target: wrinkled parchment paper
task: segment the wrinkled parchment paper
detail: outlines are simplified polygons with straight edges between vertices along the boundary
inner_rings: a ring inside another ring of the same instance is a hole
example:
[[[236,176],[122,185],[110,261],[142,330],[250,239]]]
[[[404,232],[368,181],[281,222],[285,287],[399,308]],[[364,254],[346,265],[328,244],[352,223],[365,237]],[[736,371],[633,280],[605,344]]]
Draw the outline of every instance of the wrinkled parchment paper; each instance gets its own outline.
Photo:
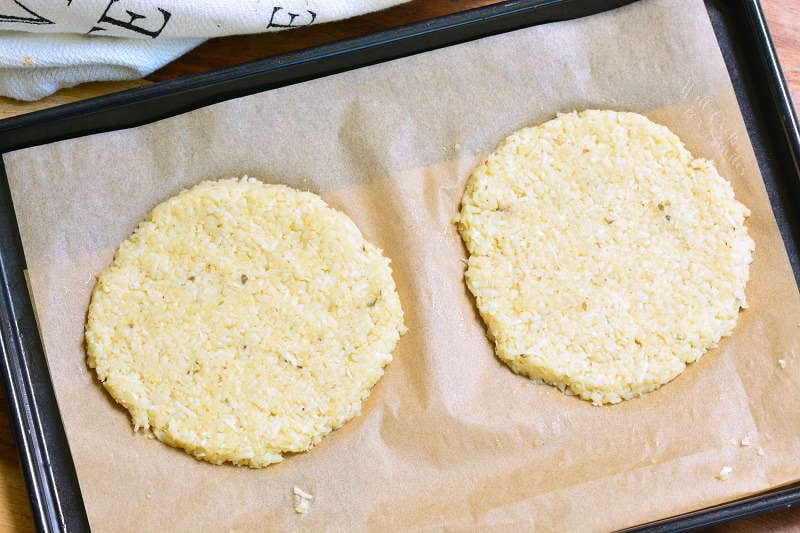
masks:
[[[414,529],[529,528],[576,530],[619,528],[707,506],[800,479],[800,356],[800,304],[798,292],[716,41],[701,0],[646,0],[610,13],[509,33],[215,105],[143,127],[85,137],[8,154],[4,157],[26,254],[34,300],[55,388],[91,523],[96,530],[216,529]],[[363,414],[326,438],[317,448],[262,470],[208,465],[131,430],[128,414],[116,406],[86,367],[81,335],[94,278],[111,261],[115,248],[155,204],[200,180],[244,174],[312,190],[352,217],[364,234],[391,258],[409,330],[401,340],[383,378],[363,406]],[[615,406],[597,407],[515,375],[497,360],[462,280],[464,249],[451,220],[458,209],[466,177],[477,161],[513,130],[549,119],[557,113],[586,107],[639,111],[677,131],[694,154],[713,159],[752,213],[747,226],[757,245],[748,289],[750,308],[743,312],[733,335],[661,390]],[[308,515],[293,513],[292,488],[295,484],[315,496]],[[725,465],[734,469],[726,482],[714,478]],[[747,435],[754,445],[742,448],[738,441]]]

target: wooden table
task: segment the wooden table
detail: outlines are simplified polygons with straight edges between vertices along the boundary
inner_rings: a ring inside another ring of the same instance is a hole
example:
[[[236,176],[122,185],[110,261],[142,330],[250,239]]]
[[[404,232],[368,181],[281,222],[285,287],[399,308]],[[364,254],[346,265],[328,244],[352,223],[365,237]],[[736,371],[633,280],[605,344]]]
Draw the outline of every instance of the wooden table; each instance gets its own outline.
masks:
[[[325,43],[491,3],[496,0],[415,0],[407,4],[382,12],[363,16],[349,21],[309,27],[275,34],[230,37],[208,41],[182,58],[154,73],[145,80],[113,83],[92,83],[61,91],[53,96],[35,103],[21,103],[0,97],[0,119],[157,81],[169,79],[262,58],[280,53]],[[19,466],[6,408],[0,406],[0,531],[31,531],[33,527],[26,490]],[[800,102],[800,0],[761,0],[769,22],[770,27],[795,103]],[[707,531],[800,531],[800,507],[765,514],[737,521]]]

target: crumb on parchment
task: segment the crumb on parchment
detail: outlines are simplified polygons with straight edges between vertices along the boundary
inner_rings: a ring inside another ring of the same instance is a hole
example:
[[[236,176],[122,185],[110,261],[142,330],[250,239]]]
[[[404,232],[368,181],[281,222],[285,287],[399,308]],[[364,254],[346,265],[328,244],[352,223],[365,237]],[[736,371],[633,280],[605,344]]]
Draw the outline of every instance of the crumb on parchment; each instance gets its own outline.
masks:
[[[715,477],[719,480],[722,481],[726,481],[730,476],[733,470],[732,467],[728,466],[723,466],[720,471]]]
[[[313,495],[312,495],[295,485],[293,488],[293,497],[294,509],[295,513],[302,514],[307,513],[310,508],[310,504],[313,499]]]

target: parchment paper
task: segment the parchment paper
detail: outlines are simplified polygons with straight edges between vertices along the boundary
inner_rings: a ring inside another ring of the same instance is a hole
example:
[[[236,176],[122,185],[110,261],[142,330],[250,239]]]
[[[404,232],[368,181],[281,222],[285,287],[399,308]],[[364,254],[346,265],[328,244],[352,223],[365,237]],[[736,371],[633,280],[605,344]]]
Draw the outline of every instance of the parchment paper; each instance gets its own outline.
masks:
[[[95,530],[265,530],[528,529],[584,530],[618,528],[706,506],[800,479],[800,357],[800,298],[713,32],[701,0],[645,0],[614,12],[510,33],[223,103],[142,127],[81,138],[11,153],[4,157],[28,264],[31,285],[49,364],[91,523]],[[85,314],[96,275],[110,262],[116,247],[155,204],[200,180],[246,174],[318,192],[332,205],[350,215],[365,235],[391,258],[409,330],[397,347],[394,359],[358,417],[310,451],[263,470],[208,465],[132,430],[127,413],[116,406],[86,367],[82,341]],[[463,282],[464,249],[453,225],[466,177],[477,161],[513,130],[549,119],[556,113],[585,107],[640,111],[678,133],[694,154],[713,159],[752,213],[747,225],[757,245],[747,292],[751,307],[741,314],[735,333],[663,389],[635,400],[602,409],[515,375],[497,360]],[[293,484],[315,496],[308,515],[296,515],[291,505]],[[734,469],[726,482],[714,478],[726,464]],[[749,448],[738,444],[746,435],[755,443]]]

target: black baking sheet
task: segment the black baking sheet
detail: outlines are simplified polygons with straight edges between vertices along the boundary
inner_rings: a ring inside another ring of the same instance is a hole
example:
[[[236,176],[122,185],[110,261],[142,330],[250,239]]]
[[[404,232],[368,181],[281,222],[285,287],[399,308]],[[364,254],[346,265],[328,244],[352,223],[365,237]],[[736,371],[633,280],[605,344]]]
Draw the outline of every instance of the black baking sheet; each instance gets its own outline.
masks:
[[[139,125],[219,101],[526,26],[577,17],[624,4],[629,0],[608,1],[553,0],[549,1],[507,2],[402,28],[210,73],[158,84],[19,117],[0,121],[0,153],[72,137]],[[41,530],[89,529],[41,346],[24,277],[25,263],[4,169],[0,168],[0,202],[6,209],[0,209],[0,285],[4,292],[0,304],[3,356],[2,375],[37,525]],[[800,234],[796,210],[800,193],[800,143],[796,118],[770,42],[758,1],[707,0],[706,4],[735,89],[792,265],[798,279],[798,238]],[[800,502],[800,484],[645,526],[665,530],[696,527]]]

